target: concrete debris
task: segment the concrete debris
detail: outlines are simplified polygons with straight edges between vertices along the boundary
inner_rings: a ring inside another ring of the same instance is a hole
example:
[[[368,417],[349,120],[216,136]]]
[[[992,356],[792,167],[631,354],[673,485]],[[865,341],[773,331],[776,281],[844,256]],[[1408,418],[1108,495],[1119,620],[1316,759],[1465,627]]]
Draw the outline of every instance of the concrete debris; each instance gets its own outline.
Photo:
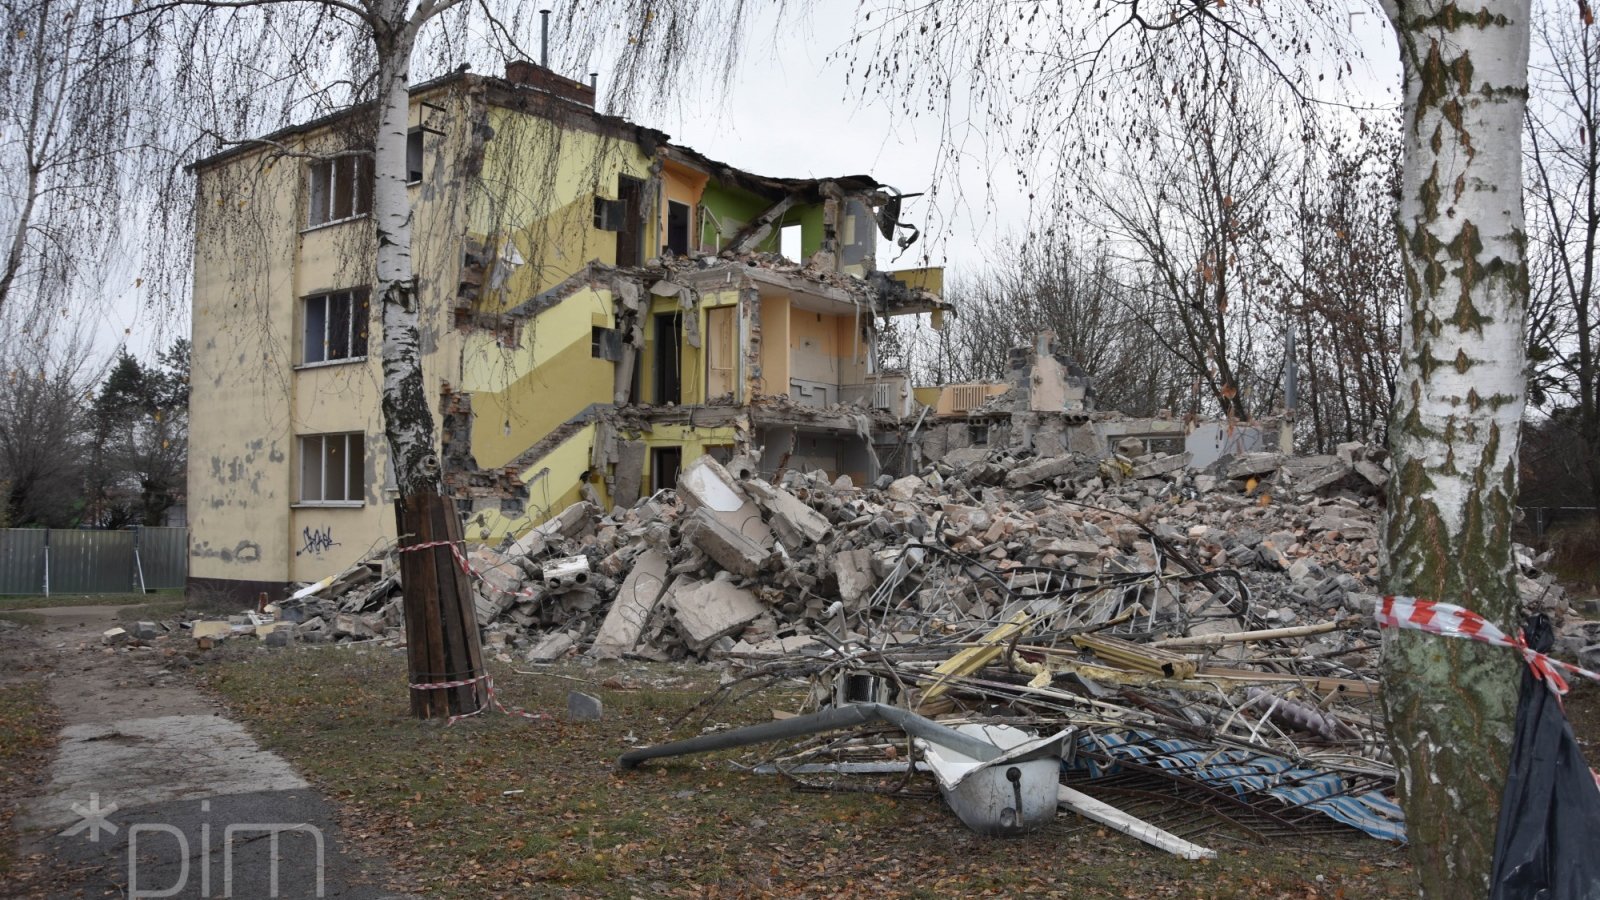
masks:
[[[600,698],[583,692],[571,691],[568,695],[568,719],[574,721],[600,721],[603,716],[603,704]]]
[[[1142,438],[1115,441],[1112,457],[1066,450],[1051,458],[1008,447],[955,447],[915,471],[881,477],[868,486],[797,467],[774,474],[757,472],[759,456],[737,455],[725,465],[706,455],[683,467],[675,491],[660,492],[608,513],[583,500],[503,547],[473,546],[468,552],[479,621],[492,652],[543,661],[567,655],[661,660],[770,658],[883,630],[890,607],[926,616],[911,632],[998,626],[1011,609],[996,579],[1031,578],[1041,583],[1110,578],[1129,580],[1160,570],[1184,575],[1135,590],[1143,618],[1176,630],[1163,636],[1235,632],[1349,620],[1360,625],[1319,636],[1318,653],[1345,666],[1345,676],[1362,671],[1378,640],[1368,617],[1379,592],[1379,531],[1386,453],[1358,442],[1340,445],[1333,454],[1297,457],[1263,450],[1213,456],[1201,466],[1190,452],[1150,452]],[[398,570],[391,552],[354,566],[309,597],[284,603],[278,618],[299,624],[294,636],[300,642],[404,641]],[[908,588],[908,551],[921,546],[967,562],[948,569],[946,583]],[[1519,586],[1528,602],[1565,611],[1566,599],[1528,560]],[[1242,660],[1250,647],[1229,643],[1214,652]]]
[[[750,591],[736,587],[722,576],[711,580],[674,590],[672,597],[672,609],[685,643],[692,651],[703,651],[718,639],[737,632],[763,614],[764,608]]]

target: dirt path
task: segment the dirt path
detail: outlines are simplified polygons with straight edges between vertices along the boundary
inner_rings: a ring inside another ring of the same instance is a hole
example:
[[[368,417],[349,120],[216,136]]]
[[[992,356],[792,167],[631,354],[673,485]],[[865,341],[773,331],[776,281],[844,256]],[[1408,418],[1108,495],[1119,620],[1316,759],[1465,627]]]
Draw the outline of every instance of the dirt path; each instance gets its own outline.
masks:
[[[182,677],[189,660],[146,648],[103,647],[101,633],[119,623],[114,605],[32,610],[46,621],[32,632],[33,647],[11,643],[0,654],[30,653],[49,662],[50,697],[64,724],[47,787],[29,802],[21,819],[25,853],[41,854],[52,862],[23,895],[53,896],[69,885],[85,888],[86,895],[191,897],[252,896],[376,898],[394,895],[380,887],[371,860],[344,853],[332,808],[284,759],[259,747],[253,737]]]

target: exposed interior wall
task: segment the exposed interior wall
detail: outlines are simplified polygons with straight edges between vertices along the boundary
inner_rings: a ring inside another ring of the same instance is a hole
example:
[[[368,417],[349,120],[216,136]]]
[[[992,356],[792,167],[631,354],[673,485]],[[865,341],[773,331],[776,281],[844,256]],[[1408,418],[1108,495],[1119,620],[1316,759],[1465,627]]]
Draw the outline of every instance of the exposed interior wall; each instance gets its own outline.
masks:
[[[738,329],[737,308],[732,306],[722,306],[706,309],[706,328],[704,332],[704,347],[706,362],[707,398],[716,398],[725,395],[732,396],[737,386]]]
[[[596,427],[592,423],[580,429],[553,449],[534,460],[521,472],[520,477],[529,492],[526,510],[522,515],[511,516],[494,509],[480,509],[465,522],[464,536],[469,540],[496,541],[508,535],[521,534],[582,499],[583,475],[590,470]],[[591,485],[600,496],[603,503],[607,501],[604,482],[597,478]]]
[[[869,481],[873,473],[866,440],[856,435],[816,431],[787,426],[769,426],[759,430],[757,440],[762,446],[761,470],[765,474],[775,473],[779,468],[804,472],[822,470],[832,479],[848,474],[854,484],[860,485]]]
[[[762,362],[762,394],[781,395],[790,393],[792,341],[790,324],[792,309],[789,296],[781,294],[769,294],[763,297],[761,309],[763,342],[761,358]]]
[[[472,453],[479,467],[502,467],[592,404],[611,402],[615,368],[611,361],[594,357],[592,349],[593,328],[614,326],[614,300],[611,290],[585,287],[522,323],[516,343],[508,344],[503,333],[477,330],[465,336],[459,389],[473,394]]]
[[[669,161],[663,165],[661,173],[662,199],[656,223],[657,240],[651,246],[654,252],[663,252],[667,246],[668,236],[668,205],[670,201],[676,201],[689,207],[689,245],[691,250],[698,249],[696,222],[700,217],[699,211],[703,191],[708,181],[707,175]]]
[[[741,229],[772,205],[772,201],[757,195],[712,181],[706,184],[701,196],[702,212],[699,234],[702,248],[710,252],[718,252]],[[758,252],[776,252],[778,248],[778,234],[775,228],[773,234],[752,249]]]
[[[563,125],[516,111],[493,106],[487,116],[494,135],[485,148],[482,178],[472,196],[470,232],[507,263],[509,273],[499,291],[484,290],[479,301],[481,311],[510,309],[573,276],[592,260],[615,265],[617,233],[595,227],[595,197],[616,199],[619,174],[650,182],[653,162],[635,143]],[[644,247],[649,254],[662,243],[654,211],[645,209]],[[508,246],[515,248],[515,257],[504,250]]]
[[[800,224],[802,228],[802,239],[801,243],[803,258],[808,259],[822,249],[825,233],[824,210],[823,205],[819,204],[799,205],[791,209],[786,213],[784,224]]]
[[[793,305],[788,320],[788,371],[785,382],[793,400],[810,405],[824,405],[841,402],[839,387],[863,384],[867,378],[868,338],[859,333],[857,316],[820,313]]]
[[[642,435],[649,448],[672,447],[680,448],[682,464],[686,466],[714,448],[731,448],[736,441],[735,430],[731,427],[704,428],[681,425],[656,425]],[[647,453],[643,483],[646,487],[651,484],[654,473],[652,467],[652,454]]]

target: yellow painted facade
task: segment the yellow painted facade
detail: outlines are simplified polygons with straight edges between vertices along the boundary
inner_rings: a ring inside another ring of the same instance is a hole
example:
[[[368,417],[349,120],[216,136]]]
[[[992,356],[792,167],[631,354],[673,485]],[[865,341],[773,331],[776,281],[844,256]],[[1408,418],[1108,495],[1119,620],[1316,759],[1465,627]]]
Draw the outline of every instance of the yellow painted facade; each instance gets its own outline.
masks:
[[[192,371],[205,382],[192,391],[190,449],[191,579],[272,583],[317,580],[363,557],[372,545],[394,538],[394,523],[381,418],[378,311],[371,307],[365,322],[369,350],[363,358],[307,363],[305,298],[330,292],[364,291],[371,282],[372,230],[366,215],[310,228],[306,165],[300,158],[270,158],[259,151],[199,174],[200,209],[196,227]],[[412,111],[414,127],[427,115],[436,140],[425,148],[423,182],[409,189],[415,206],[414,265],[421,272],[458,258],[465,209],[458,193],[438,188],[466,144],[466,94],[444,90],[416,96]],[[338,504],[302,502],[302,437],[360,434],[360,500]],[[460,357],[459,336],[448,324],[454,286],[446,280],[423,279],[419,290],[425,340],[432,349],[423,364],[430,397],[458,374],[447,362]],[[341,135],[325,129],[295,136],[290,146],[296,152],[327,152],[344,147]],[[444,110],[427,110],[423,100]]]

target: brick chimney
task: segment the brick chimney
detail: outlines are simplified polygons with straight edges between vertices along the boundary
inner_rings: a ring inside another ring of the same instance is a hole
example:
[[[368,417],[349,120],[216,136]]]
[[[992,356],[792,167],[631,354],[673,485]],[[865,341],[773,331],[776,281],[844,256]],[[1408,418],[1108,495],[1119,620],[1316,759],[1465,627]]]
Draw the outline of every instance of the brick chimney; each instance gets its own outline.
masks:
[[[506,63],[506,80],[516,84],[530,87],[593,108],[595,103],[595,90],[591,85],[562,76],[532,61],[517,60]]]

